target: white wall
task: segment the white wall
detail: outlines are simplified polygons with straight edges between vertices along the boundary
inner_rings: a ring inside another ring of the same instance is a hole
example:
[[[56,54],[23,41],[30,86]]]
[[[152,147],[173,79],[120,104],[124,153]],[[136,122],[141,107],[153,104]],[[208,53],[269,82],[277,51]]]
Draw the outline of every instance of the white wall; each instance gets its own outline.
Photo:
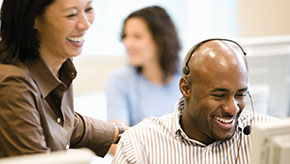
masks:
[[[237,38],[237,23],[236,19],[237,15],[237,0],[219,0],[218,2],[215,0],[120,0],[93,0],[96,16],[95,22],[89,30],[86,36],[86,42],[84,46],[83,54],[94,55],[125,55],[124,48],[119,38],[121,26],[124,18],[131,12],[144,7],[152,5],[159,5],[167,10],[169,14],[172,18],[177,28],[179,37],[182,44],[181,56],[185,56],[186,52],[198,41],[212,37],[222,37]],[[0,0],[1,5],[3,0]]]
[[[88,33],[86,42],[83,54],[106,55],[125,55],[125,52],[119,36],[122,23],[125,17],[131,12],[146,6],[155,5],[159,5],[167,10],[169,14],[172,18],[177,28],[179,37],[182,44],[181,56],[185,56],[186,52],[198,41],[212,37],[227,37],[234,38],[238,35],[236,29],[237,23],[236,19],[237,11],[237,0],[219,0],[218,4],[215,0],[138,0],[121,0],[123,1],[114,0],[98,1],[94,0],[94,4],[96,15],[95,21]]]
[[[238,28],[239,26],[239,33],[240,37],[258,37],[263,36],[284,35],[290,35],[290,20],[289,18],[290,12],[289,8],[290,4],[290,0],[239,0],[239,13],[238,17],[239,23]]]

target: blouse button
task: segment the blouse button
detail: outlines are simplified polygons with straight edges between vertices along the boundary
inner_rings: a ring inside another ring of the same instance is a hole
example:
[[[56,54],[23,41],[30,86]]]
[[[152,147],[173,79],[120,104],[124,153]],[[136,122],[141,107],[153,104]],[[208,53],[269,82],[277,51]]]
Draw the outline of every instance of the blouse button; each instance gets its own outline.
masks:
[[[59,118],[56,119],[57,123],[61,123],[61,118],[57,117]]]

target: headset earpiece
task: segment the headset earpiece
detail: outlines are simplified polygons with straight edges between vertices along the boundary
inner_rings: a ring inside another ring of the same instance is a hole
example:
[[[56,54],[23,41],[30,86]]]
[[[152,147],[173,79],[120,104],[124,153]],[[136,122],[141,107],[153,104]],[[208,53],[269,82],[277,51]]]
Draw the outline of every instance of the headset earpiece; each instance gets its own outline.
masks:
[[[183,69],[183,74],[185,75],[189,75],[189,70],[188,66],[184,66]]]

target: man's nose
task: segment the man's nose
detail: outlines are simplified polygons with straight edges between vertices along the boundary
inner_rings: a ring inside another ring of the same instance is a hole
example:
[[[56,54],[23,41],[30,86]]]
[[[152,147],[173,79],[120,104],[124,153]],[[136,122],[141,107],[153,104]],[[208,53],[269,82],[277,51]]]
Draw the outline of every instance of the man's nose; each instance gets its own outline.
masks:
[[[234,99],[236,98],[231,97],[229,98],[228,98],[222,106],[222,110],[226,113],[232,116],[233,116],[240,110],[238,105],[238,101],[236,100]]]

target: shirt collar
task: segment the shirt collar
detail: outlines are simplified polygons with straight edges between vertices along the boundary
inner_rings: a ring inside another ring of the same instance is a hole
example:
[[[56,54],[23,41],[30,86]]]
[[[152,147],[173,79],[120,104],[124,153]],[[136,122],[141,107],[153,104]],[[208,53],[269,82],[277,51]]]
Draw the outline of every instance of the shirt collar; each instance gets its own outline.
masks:
[[[45,62],[39,57],[40,58],[38,58],[31,60],[26,60],[25,63],[33,77],[39,88],[43,97],[45,97],[54,89],[59,85],[62,84],[66,87],[65,84],[62,83],[49,69]],[[73,80],[76,76],[76,71],[71,59],[67,59],[60,68],[62,73],[66,73],[70,72],[71,76],[71,80]]]
[[[177,133],[177,131],[182,130],[180,124],[180,120],[181,116],[183,113],[184,102],[184,98],[182,97],[178,99],[175,107],[174,114],[174,132]]]
[[[180,124],[180,120],[182,113],[183,115],[184,103],[184,98],[182,97],[178,99],[175,107],[174,116],[174,124],[173,129],[175,133],[176,137],[181,137],[186,140],[192,142],[193,142],[199,145],[206,146],[206,145],[195,140],[190,139],[185,133],[182,129]],[[244,110],[241,114],[238,120],[238,125],[237,123],[238,129],[237,127],[236,131],[234,135],[235,135],[241,132],[249,123],[249,119],[246,113],[248,112]]]

